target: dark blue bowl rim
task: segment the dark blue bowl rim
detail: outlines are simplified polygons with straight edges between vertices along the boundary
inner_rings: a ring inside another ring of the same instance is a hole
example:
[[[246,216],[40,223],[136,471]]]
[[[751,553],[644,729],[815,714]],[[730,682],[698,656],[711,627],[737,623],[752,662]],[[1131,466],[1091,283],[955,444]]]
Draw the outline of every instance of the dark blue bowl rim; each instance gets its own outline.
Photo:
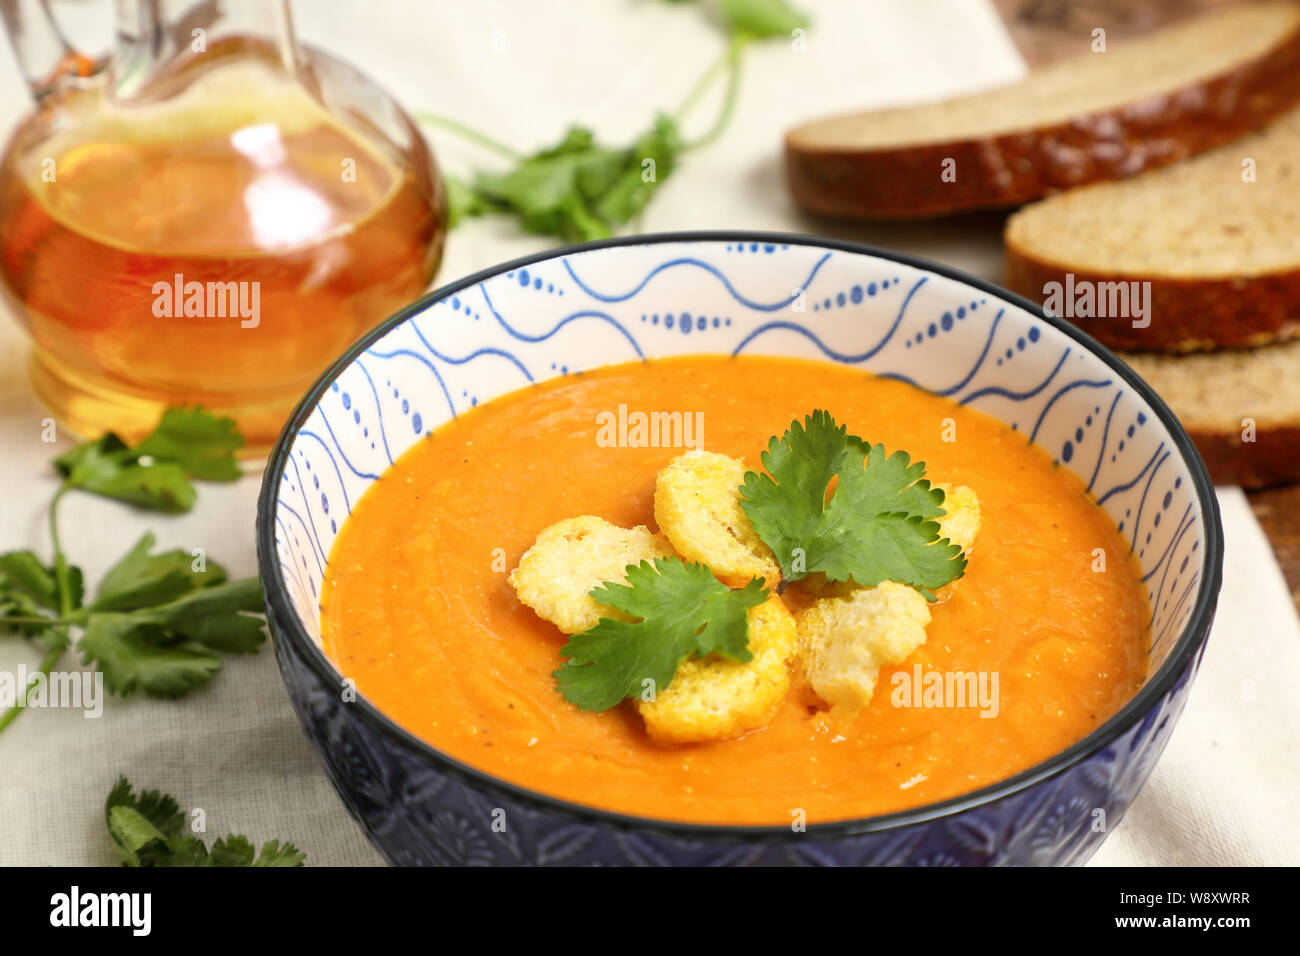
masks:
[[[1148,403],[1188,465],[1205,529],[1205,564],[1208,569],[1187,625],[1161,668],[1114,716],[1082,739],[1037,765],[984,788],[936,803],[890,814],[807,825],[806,831],[796,833],[790,825],[745,826],[684,823],[609,811],[557,798],[510,783],[446,755],[403,728],[362,697],[347,705],[375,732],[390,739],[410,757],[481,792],[498,795],[529,807],[584,823],[657,834],[684,840],[788,842],[831,839],[896,830],[957,815],[1020,793],[1085,761],[1136,725],[1177,682],[1209,635],[1222,579],[1223,535],[1217,500],[1206,467],[1185,429],[1160,397],[1129,366],[1091,336],[1024,297],[940,263],[863,244],[794,233],[707,230],[638,234],[549,249],[485,269],[428,293],[377,325],[345,351],[322,375],[299,402],[269,455],[258,500],[256,526],[257,559],[274,641],[286,641],[328,687],[342,677],[310,637],[290,601],[276,553],[273,515],[279,476],[287,463],[292,441],[328,387],[354,359],[399,324],[438,301],[492,277],[540,262],[580,252],[617,247],[686,242],[736,242],[809,246],[889,260],[955,280],[1026,311],[1087,348]]]

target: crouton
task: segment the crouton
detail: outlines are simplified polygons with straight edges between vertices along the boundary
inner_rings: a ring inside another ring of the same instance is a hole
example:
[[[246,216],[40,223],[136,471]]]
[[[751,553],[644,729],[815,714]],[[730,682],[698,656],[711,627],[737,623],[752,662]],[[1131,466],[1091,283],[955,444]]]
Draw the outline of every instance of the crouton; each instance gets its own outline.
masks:
[[[969,552],[981,525],[981,517],[979,501],[974,491],[965,485],[955,486],[937,483],[933,486],[945,492],[944,509],[948,513],[937,519],[940,526],[940,536],[961,547],[964,552]]]
[[[683,662],[670,685],[659,692],[654,701],[638,701],[638,708],[651,739],[660,744],[694,743],[731,738],[767,726],[787,692],[790,681],[788,663],[796,649],[797,633],[794,619],[780,598],[772,593],[768,600],[748,611],[750,662],[741,663],[715,654]]]
[[[630,620],[626,615],[591,598],[589,592],[606,582],[624,582],[627,566],[656,558],[672,556],[673,550],[665,537],[650,532],[644,525],[625,530],[593,515],[564,519],[544,529],[524,555],[508,579],[522,602],[566,634],[580,633],[593,627],[601,617]]]
[[[762,578],[770,589],[780,584],[780,568],[771,550],[758,536],[740,505],[739,492],[746,470],[744,462],[720,454],[696,451],[677,457],[658,474],[654,499],[655,517],[661,531],[684,559],[706,564],[719,580],[731,587],[742,587],[755,577]]]
[[[818,696],[836,708],[856,709],[868,703],[873,696],[880,667],[901,663],[926,641],[926,625],[932,620],[926,600],[915,589],[892,582],[884,582],[877,587],[856,589],[849,596],[824,598],[815,602],[798,616],[799,656],[807,679]]]

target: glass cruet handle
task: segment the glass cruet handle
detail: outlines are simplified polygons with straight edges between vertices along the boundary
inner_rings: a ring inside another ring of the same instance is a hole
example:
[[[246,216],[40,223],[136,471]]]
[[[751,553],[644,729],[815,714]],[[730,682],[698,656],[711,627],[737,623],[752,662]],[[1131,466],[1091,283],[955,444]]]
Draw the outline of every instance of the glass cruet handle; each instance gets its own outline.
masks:
[[[56,91],[64,77],[86,77],[98,72],[99,65],[92,59],[74,50],[61,33],[48,7],[48,0],[0,0],[0,14],[20,68],[35,98],[39,101]]]

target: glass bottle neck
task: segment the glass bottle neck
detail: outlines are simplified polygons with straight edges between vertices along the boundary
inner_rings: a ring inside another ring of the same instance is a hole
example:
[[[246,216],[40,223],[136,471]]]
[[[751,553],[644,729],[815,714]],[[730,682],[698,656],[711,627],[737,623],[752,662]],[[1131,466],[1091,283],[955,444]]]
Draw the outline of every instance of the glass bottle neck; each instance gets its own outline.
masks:
[[[197,58],[236,46],[254,51],[268,65],[295,77],[302,67],[287,0],[116,0],[116,50],[112,59],[113,95],[120,100],[133,98],[162,73],[182,71]]]

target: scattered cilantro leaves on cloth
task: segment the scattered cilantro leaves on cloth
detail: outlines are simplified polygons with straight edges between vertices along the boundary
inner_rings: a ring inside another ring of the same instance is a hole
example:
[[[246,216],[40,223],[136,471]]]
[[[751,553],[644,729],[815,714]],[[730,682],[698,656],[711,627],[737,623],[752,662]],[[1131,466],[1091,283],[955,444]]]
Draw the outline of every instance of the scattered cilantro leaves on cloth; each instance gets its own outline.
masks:
[[[590,593],[596,601],[639,619],[633,622],[604,618],[588,631],[570,637],[560,654],[569,659],[554,675],[562,695],[583,710],[605,711],[627,698],[641,695],[648,679],[655,694],[669,687],[680,664],[690,657],[717,653],[742,663],[753,658],[748,646],[748,610],[766,600],[768,593],[757,578],[741,589],[732,589],[718,581],[706,566],[672,557],[628,566],[626,584],[607,582]]]
[[[590,129],[572,125],[559,143],[522,159],[509,173],[477,172],[467,194],[452,197],[462,205],[454,207],[456,218],[492,210],[514,212],[525,231],[575,241],[609,237],[614,227],[628,222],[642,210],[652,194],[654,181],[671,175],[683,147],[673,119],[661,114],[650,129],[629,148],[615,149],[597,143]]]
[[[193,555],[180,549],[156,554],[150,553],[156,541],[155,536],[148,532],[101,578],[93,604],[93,611],[125,611],[168,602],[197,588],[218,585],[226,581],[227,573],[222,566],[205,558],[201,564],[197,564]]]
[[[110,692],[123,695],[139,692],[156,697],[177,697],[209,679],[222,666],[218,654],[253,653],[264,640],[261,587],[255,578],[231,582],[224,567],[202,555],[179,550],[153,553],[156,537],[148,532],[103,576],[92,602],[86,605],[82,571],[68,562],[59,537],[58,506],[67,491],[82,490],[159,512],[189,511],[197,495],[191,480],[230,481],[241,475],[235,454],[243,443],[234,422],[195,408],[168,408],[154,431],[132,447],[113,434],[80,444],[53,461],[63,480],[50,505],[49,520],[55,562],[47,567],[31,550],[0,553],[0,628],[37,641],[46,651],[37,673],[46,675],[73,642],[72,628],[82,631],[77,646],[85,663],[98,667]],[[23,699],[0,715],[0,731],[16,718],[33,684],[23,691]]]
[[[741,504],[760,538],[772,549],[782,569],[783,585],[819,571],[829,579],[873,587],[885,581],[896,581],[927,592],[962,576],[967,562],[959,546],[939,537],[944,495],[924,478],[924,462],[912,463],[905,451],[888,455],[882,445],[871,446],[838,425],[827,411],[816,410],[801,423],[794,420],[781,438],[773,437],[761,460],[768,473],[748,472],[740,490]]]
[[[571,241],[602,240],[638,218],[661,185],[675,172],[684,154],[712,143],[723,133],[733,113],[739,92],[743,48],[751,41],[791,36],[793,30],[809,26],[809,18],[784,0],[721,0],[720,11],[730,36],[726,52],[704,74],[675,114],[660,113],[629,147],[612,147],[598,143],[590,128],[572,123],[558,143],[526,156],[482,132],[453,119],[426,112],[416,114],[421,121],[454,134],[504,158],[511,166],[500,172],[477,170],[470,179],[446,177],[449,228],[469,218],[493,212],[515,215],[524,231]],[[697,141],[687,142],[681,131],[683,121],[719,73],[729,77],[720,112],[709,132]]]
[[[105,818],[115,853],[124,865],[131,867],[213,866],[218,867],[301,867],[306,856],[291,843],[271,840],[257,853],[253,844],[244,836],[232,835],[217,839],[210,851],[199,837],[184,832],[186,817],[173,797],[148,789],[136,795],[127,778],[122,777],[112,789],[105,804]]]

